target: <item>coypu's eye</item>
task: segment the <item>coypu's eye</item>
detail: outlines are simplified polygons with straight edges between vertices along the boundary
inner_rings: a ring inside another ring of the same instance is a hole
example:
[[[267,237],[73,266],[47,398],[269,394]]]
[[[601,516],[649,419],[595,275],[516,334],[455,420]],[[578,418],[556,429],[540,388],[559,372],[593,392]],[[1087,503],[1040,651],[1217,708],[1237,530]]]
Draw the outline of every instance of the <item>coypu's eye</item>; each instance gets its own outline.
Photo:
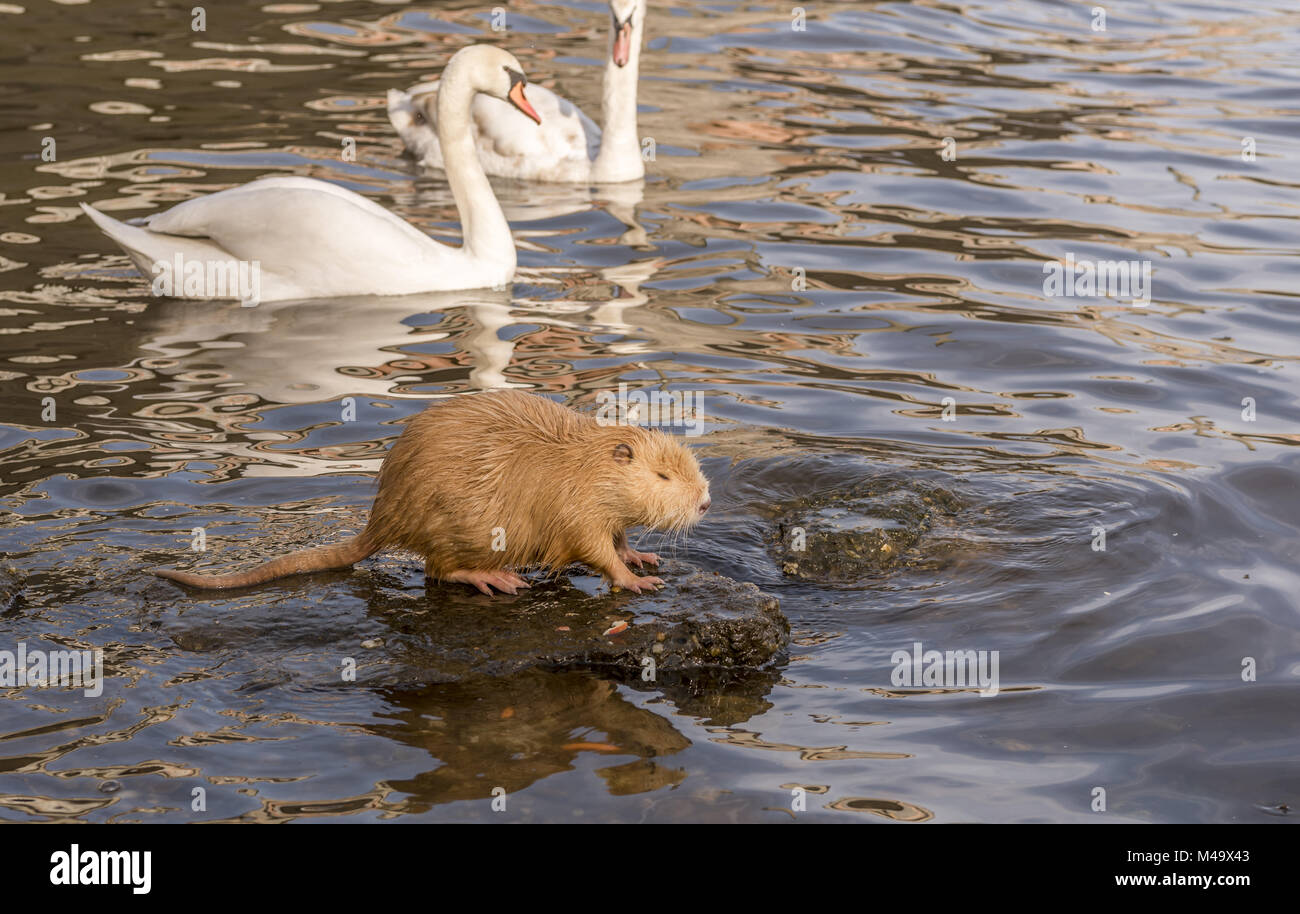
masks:
[[[669,477],[665,474],[661,472],[657,472],[659,473],[657,474],[660,478],[665,480],[669,480]]]

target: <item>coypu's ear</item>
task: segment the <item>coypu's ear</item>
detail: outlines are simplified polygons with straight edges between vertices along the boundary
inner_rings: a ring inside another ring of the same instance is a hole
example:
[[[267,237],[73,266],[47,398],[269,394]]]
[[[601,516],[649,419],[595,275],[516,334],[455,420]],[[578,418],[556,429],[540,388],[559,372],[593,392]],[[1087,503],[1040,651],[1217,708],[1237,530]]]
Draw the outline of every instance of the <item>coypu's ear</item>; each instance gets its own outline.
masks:
[[[627,464],[631,462],[633,458],[633,453],[631,448],[625,443],[619,443],[613,450],[612,454],[615,461],[620,464]]]

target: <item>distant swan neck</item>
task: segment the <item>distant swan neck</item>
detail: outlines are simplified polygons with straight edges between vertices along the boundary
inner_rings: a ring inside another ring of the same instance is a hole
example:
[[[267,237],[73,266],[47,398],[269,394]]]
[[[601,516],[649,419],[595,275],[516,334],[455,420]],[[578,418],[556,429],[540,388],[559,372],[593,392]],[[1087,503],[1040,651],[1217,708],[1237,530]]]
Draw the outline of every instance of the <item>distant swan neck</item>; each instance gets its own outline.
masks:
[[[612,24],[603,85],[601,145],[592,170],[592,179],[599,182],[636,180],[644,176],[644,164],[637,125],[637,101],[640,52],[644,30],[645,7],[643,3],[636,9],[628,63],[620,68],[613,62],[612,51],[614,37]]]

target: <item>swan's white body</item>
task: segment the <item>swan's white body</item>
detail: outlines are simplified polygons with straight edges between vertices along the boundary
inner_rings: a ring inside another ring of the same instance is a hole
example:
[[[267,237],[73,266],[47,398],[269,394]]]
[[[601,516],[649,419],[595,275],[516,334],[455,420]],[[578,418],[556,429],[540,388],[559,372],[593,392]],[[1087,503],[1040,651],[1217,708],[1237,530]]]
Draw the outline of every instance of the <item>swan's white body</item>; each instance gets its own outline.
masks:
[[[94,223],[122,247],[145,277],[156,277],[159,264],[185,263],[224,264],[235,262],[257,265],[259,302],[366,295],[392,295],[501,286],[511,281],[517,264],[513,238],[469,137],[470,106],[479,92],[506,95],[518,91],[511,69],[521,81],[515,57],[491,46],[469,46],[452,57],[442,75],[447,88],[437,106],[448,178],[463,228],[463,244],[457,249],[436,241],[367,198],[324,181],[300,177],[271,177],[185,202],[131,226],[81,204]],[[244,296],[207,288],[198,298],[239,298]],[[187,297],[178,285],[175,297]],[[521,114],[526,124],[538,126]]]
[[[529,86],[529,98],[542,119],[542,126],[535,125],[511,106],[481,96],[472,107],[471,127],[477,154],[487,174],[501,177],[581,184],[591,180],[592,163],[599,151],[601,131],[579,108],[544,87]],[[405,92],[393,89],[388,92],[388,116],[408,149],[424,167],[445,168],[439,140],[431,116],[439,93],[440,81],[423,82]]]
[[[571,102],[541,87],[530,86],[529,97],[541,117],[540,128],[508,104],[491,97],[475,98],[471,113],[473,141],[484,169],[490,175],[543,182],[610,183],[636,180],[645,176],[636,119],[639,57],[646,12],[646,0],[611,0],[610,6],[615,25],[611,31],[603,85],[603,130]],[[426,167],[446,168],[438,123],[440,81],[418,84],[407,91],[388,91],[388,117],[410,152]],[[623,37],[616,56],[620,22],[630,24],[630,31]],[[625,53],[622,65],[615,59]]]

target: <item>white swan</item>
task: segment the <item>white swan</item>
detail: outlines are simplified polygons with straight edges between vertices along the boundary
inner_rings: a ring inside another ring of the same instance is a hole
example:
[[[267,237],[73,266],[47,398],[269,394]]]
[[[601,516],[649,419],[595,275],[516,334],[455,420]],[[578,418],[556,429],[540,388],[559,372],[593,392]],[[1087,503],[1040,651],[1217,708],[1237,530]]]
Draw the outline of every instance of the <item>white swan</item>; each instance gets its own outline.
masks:
[[[438,103],[439,131],[447,161],[446,172],[463,229],[463,244],[457,249],[438,242],[372,201],[330,183],[302,177],[271,177],[189,201],[143,220],[142,226],[128,225],[82,204],[90,219],[126,251],[141,273],[156,280],[176,272],[172,265],[184,266],[186,282],[193,263],[204,265],[194,272],[206,275],[187,289],[176,274],[177,286],[164,292],[173,297],[235,298],[271,301],[362,295],[391,295],[504,286],[512,280],[517,262],[512,234],[476,155],[469,129],[470,107],[478,92],[506,101],[540,124],[540,119],[524,95],[525,80],[515,56],[494,46],[467,46],[452,57],[442,75],[447,88]],[[256,264],[257,288],[254,293],[221,280],[232,264]]]
[[[542,117],[541,129],[530,129],[521,115],[491,98],[476,98],[472,110],[472,126],[479,157],[488,175],[547,182],[610,183],[637,180],[645,175],[637,129],[637,90],[639,57],[646,12],[646,0],[610,0],[612,23],[603,86],[603,131],[571,102],[540,86],[530,86],[530,97]],[[388,91],[388,117],[408,148],[425,167],[445,168],[438,122],[442,112],[436,105],[440,83],[436,81],[417,85],[407,92]]]

